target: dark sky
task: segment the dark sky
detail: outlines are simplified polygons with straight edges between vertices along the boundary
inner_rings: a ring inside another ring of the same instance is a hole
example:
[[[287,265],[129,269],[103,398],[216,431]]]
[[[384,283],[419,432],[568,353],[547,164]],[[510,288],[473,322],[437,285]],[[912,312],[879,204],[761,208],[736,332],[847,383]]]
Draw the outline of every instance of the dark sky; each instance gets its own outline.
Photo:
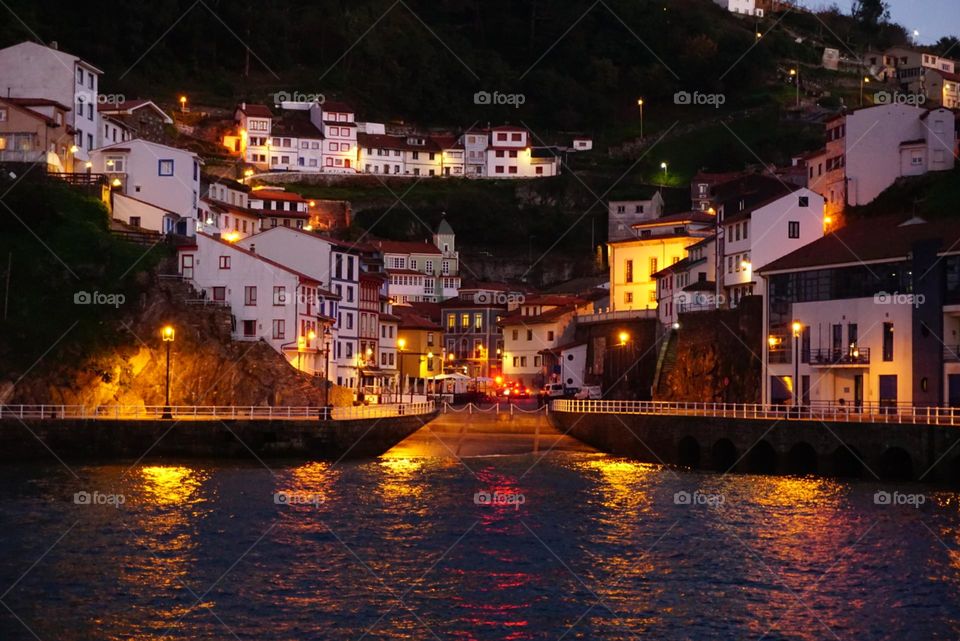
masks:
[[[892,20],[904,26],[910,31],[919,31],[916,41],[920,44],[932,44],[943,36],[951,35],[960,37],[960,0],[888,0]],[[843,11],[849,11],[851,0],[800,0],[802,4],[812,9],[825,7],[836,3]],[[955,50],[949,53],[953,58],[960,58],[960,51]]]

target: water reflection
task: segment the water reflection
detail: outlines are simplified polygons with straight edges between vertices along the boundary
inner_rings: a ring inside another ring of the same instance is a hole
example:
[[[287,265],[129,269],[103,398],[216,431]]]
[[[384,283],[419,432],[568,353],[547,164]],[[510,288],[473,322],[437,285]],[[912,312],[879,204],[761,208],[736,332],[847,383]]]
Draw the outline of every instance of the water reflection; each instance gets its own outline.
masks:
[[[233,638],[214,613],[242,638],[269,641],[304,639],[356,640],[371,626],[370,639],[474,639],[557,639],[576,623],[564,639],[758,639],[770,630],[767,639],[947,639],[960,634],[960,505],[956,492],[927,490],[929,502],[920,507],[876,505],[877,484],[801,478],[699,474],[590,454],[548,455],[531,470],[531,456],[470,459],[475,475],[454,460],[400,455],[358,463],[310,463],[266,470],[259,466],[149,465],[127,470],[108,466],[79,469],[79,481],[37,482],[40,471],[0,482],[0,511],[3,517],[0,577],[8,586],[76,519],[78,526],[3,599],[44,639],[177,641]],[[83,489],[121,492],[128,498],[122,509],[77,506],[63,497]],[[480,490],[526,496],[522,505],[477,505],[473,496]],[[678,504],[673,497],[681,491],[722,494],[723,505]],[[280,505],[273,498],[278,490],[319,496],[317,505]],[[30,638],[0,607],[0,640]],[[183,584],[199,595],[216,583],[202,607],[191,610],[195,600]]]

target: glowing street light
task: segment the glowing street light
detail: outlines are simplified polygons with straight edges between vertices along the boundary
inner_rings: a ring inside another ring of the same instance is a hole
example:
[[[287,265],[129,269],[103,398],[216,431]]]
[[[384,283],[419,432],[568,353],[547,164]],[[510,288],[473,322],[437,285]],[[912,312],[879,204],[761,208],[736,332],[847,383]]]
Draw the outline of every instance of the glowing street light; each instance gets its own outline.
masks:
[[[864,85],[870,83],[870,78],[866,76],[861,76],[860,89],[860,106],[863,106],[863,101]]]
[[[640,97],[637,102],[640,112],[640,138],[642,139],[644,136],[644,110],[643,112],[644,100]]]
[[[794,405],[799,408],[800,402],[799,363],[800,357],[799,342],[803,325],[798,321],[793,321],[791,325],[794,341],[794,376],[793,383]]]
[[[164,419],[172,419],[172,415],[170,405],[170,352],[171,346],[175,339],[175,328],[171,325],[166,325],[161,330],[161,338],[166,347],[166,366],[165,389],[165,404],[161,418]]]
[[[795,68],[791,68],[789,73],[791,77],[795,77],[796,93],[796,106],[799,110],[800,104],[800,98],[799,94],[800,82],[800,74],[799,67]]]
[[[181,112],[185,112],[186,110],[187,97],[184,95],[179,96],[179,100]]]
[[[621,346],[625,346],[628,341],[630,337],[628,333],[625,331],[621,331],[618,336],[619,341]]]

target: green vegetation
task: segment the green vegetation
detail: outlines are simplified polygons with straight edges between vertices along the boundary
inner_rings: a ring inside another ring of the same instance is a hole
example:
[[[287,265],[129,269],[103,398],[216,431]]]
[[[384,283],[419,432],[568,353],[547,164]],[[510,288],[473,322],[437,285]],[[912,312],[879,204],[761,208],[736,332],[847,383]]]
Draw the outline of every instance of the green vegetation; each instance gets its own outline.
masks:
[[[107,230],[108,213],[99,201],[81,195],[69,188],[52,181],[33,182],[27,177],[14,185],[5,177],[0,182],[0,193],[7,192],[0,207],[0,288],[6,302],[6,318],[0,317],[0,370],[8,374],[22,373],[57,343],[57,354],[78,358],[108,348],[129,337],[123,336],[119,324],[138,303],[147,281],[142,273],[155,267],[166,250],[160,246],[149,249],[117,240]],[[117,307],[105,304],[75,304],[75,295],[80,292],[122,296],[125,302]]]
[[[901,179],[878,196],[874,201],[867,205],[848,209],[847,216],[852,219],[874,217],[887,215],[912,214],[929,219],[958,218],[957,205],[960,200],[960,167],[948,172],[934,172],[921,176]]]

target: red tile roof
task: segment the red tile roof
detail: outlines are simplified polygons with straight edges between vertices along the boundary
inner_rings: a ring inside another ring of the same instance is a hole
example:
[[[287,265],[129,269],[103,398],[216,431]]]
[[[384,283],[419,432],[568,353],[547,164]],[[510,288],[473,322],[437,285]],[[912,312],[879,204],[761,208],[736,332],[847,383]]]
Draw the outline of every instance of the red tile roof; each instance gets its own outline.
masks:
[[[321,107],[323,113],[354,113],[354,109],[348,104],[341,101],[327,100],[322,103]]]
[[[376,239],[370,242],[384,253],[403,254],[421,254],[442,255],[441,250],[431,244],[426,242],[406,241],[400,241]]]
[[[40,106],[51,106],[59,108],[65,111],[71,111],[71,107],[54,100],[43,98],[28,98],[6,97],[3,99],[14,104],[25,107]]]
[[[274,117],[269,107],[262,104],[257,104],[249,103],[245,105],[238,105],[237,109],[250,117],[270,118]]]
[[[273,200],[299,202],[308,202],[301,195],[292,192],[268,189],[252,190],[249,197],[254,198],[268,200]]]
[[[413,329],[434,330],[438,331],[442,329],[439,324],[424,316],[411,306],[407,305],[396,305],[392,308],[395,316],[399,317],[399,325],[400,329]]]

